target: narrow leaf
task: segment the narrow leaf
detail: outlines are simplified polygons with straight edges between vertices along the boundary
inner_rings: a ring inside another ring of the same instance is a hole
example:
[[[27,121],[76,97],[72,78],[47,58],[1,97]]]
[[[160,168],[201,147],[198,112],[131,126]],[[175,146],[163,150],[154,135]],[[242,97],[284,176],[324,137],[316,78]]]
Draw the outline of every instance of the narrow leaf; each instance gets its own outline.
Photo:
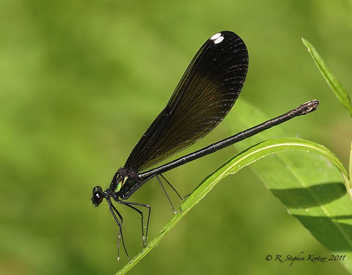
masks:
[[[303,43],[304,43],[312,57],[315,63],[325,79],[330,87],[332,89],[336,96],[342,104],[349,112],[352,117],[352,107],[350,98],[347,92],[343,86],[341,84],[333,75],[329,70],[326,65],[324,61],[313,46],[313,45],[306,40],[302,38]]]

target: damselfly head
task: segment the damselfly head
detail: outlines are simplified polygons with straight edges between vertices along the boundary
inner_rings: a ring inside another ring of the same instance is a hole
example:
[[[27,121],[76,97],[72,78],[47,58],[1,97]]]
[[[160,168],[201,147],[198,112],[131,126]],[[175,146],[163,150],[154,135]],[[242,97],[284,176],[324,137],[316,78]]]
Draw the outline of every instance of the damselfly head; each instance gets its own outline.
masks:
[[[91,199],[92,202],[95,207],[98,207],[103,200],[104,198],[103,191],[101,187],[99,186],[95,186],[93,189],[93,195]]]

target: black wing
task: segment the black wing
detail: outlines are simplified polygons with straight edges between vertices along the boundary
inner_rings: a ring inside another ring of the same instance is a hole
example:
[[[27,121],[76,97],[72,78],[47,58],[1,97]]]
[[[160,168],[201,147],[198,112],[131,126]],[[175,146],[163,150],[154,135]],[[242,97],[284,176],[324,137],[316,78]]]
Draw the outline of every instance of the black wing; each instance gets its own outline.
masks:
[[[208,40],[203,45],[193,59],[184,74],[165,108],[157,117],[136,145],[126,162],[125,167],[139,171],[144,170],[164,160],[200,140],[219,124],[231,109],[239,95],[245,80],[248,68],[248,53],[245,44],[239,36],[229,30],[214,35]]]

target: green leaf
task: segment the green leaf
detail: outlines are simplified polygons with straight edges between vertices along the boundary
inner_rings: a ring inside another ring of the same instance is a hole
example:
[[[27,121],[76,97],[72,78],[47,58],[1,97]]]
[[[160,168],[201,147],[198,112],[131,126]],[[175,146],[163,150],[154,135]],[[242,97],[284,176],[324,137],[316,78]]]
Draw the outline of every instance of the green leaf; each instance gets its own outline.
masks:
[[[267,160],[259,165],[254,164],[251,167],[263,181],[267,188],[271,190],[276,197],[284,204],[290,214],[297,218],[310,232],[314,237],[334,254],[339,254],[348,255],[342,262],[349,271],[352,272],[351,250],[352,248],[352,207],[349,198],[346,194],[340,177],[335,175],[333,170],[337,167],[345,181],[348,181],[347,172],[337,158],[332,153],[322,146],[307,141],[306,147],[309,147],[309,151],[318,153],[326,159],[319,158],[314,154],[299,154],[296,152],[291,152],[294,154],[276,154],[270,164]],[[282,173],[282,177],[280,179],[280,172],[286,169],[290,170]],[[325,160],[329,160],[335,167],[330,166]],[[297,158],[292,157],[295,154]]]
[[[303,43],[304,43],[312,57],[318,68],[327,82],[328,84],[344,107],[348,110],[351,116],[352,116],[352,107],[350,98],[347,92],[343,86],[341,84],[333,75],[329,70],[323,60],[313,46],[313,45],[306,40],[302,38]]]
[[[352,142],[351,144],[350,152],[349,167],[349,171],[350,181],[350,185],[352,185],[351,181],[352,169]],[[351,189],[350,192],[352,192]]]
[[[341,188],[341,184],[330,183],[319,185],[312,184],[304,180],[300,180],[297,187],[288,188],[281,184],[277,185],[277,181],[273,181],[273,184],[266,182],[266,186],[279,198],[288,209],[290,213],[300,220],[303,225],[320,241],[326,246],[334,251],[352,251],[352,210],[349,200],[346,201],[345,191]],[[335,165],[343,176],[346,177],[347,173],[343,166],[336,157],[327,149],[323,146],[305,140],[294,138],[283,138],[269,140],[258,144],[243,151],[223,164],[222,166],[210,175],[197,187],[181,206],[182,211],[175,215],[171,219],[154,239],[150,242],[148,247],[144,248],[135,258],[116,274],[124,274],[136,264],[157,245],[164,236],[168,232],[197,204],[204,198],[219,181],[228,175],[234,173],[260,159],[272,154],[287,150],[311,152],[317,153],[325,158]],[[338,199],[340,204],[331,208],[326,205],[331,204]],[[332,243],[330,240],[331,233],[335,236]],[[322,226],[328,226],[326,230],[322,230]],[[351,264],[346,258],[345,262]]]
[[[319,154],[296,152],[279,152],[254,163],[250,167],[263,182],[265,186],[273,192],[285,206],[290,214],[296,217],[310,232],[317,240],[334,253],[344,252],[350,260],[345,260],[341,262],[352,274],[352,258],[350,245],[352,217],[351,213],[352,205],[348,195],[340,196],[345,193],[342,187],[344,182],[349,194],[351,184],[346,170],[340,161],[330,152],[319,146],[314,149]],[[253,108],[243,101],[236,106],[241,115],[236,119],[236,123],[227,124],[231,133],[235,133],[266,118],[258,109]],[[267,139],[273,136],[285,136],[284,127],[277,127],[267,132],[262,133],[235,145],[238,149],[245,150],[250,142]],[[298,132],[304,136],[308,129],[301,128]],[[309,117],[302,117],[289,124],[293,124],[302,119],[309,119]]]

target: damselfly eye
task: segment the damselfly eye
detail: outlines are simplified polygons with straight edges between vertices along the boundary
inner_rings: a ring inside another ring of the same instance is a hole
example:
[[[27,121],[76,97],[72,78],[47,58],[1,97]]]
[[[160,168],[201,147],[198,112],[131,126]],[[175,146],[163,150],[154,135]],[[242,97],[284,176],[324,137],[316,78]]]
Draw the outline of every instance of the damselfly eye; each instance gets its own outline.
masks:
[[[91,199],[92,202],[95,207],[99,206],[99,205],[102,201],[104,197],[103,195],[103,191],[101,187],[99,186],[97,186],[93,188],[93,195]]]

